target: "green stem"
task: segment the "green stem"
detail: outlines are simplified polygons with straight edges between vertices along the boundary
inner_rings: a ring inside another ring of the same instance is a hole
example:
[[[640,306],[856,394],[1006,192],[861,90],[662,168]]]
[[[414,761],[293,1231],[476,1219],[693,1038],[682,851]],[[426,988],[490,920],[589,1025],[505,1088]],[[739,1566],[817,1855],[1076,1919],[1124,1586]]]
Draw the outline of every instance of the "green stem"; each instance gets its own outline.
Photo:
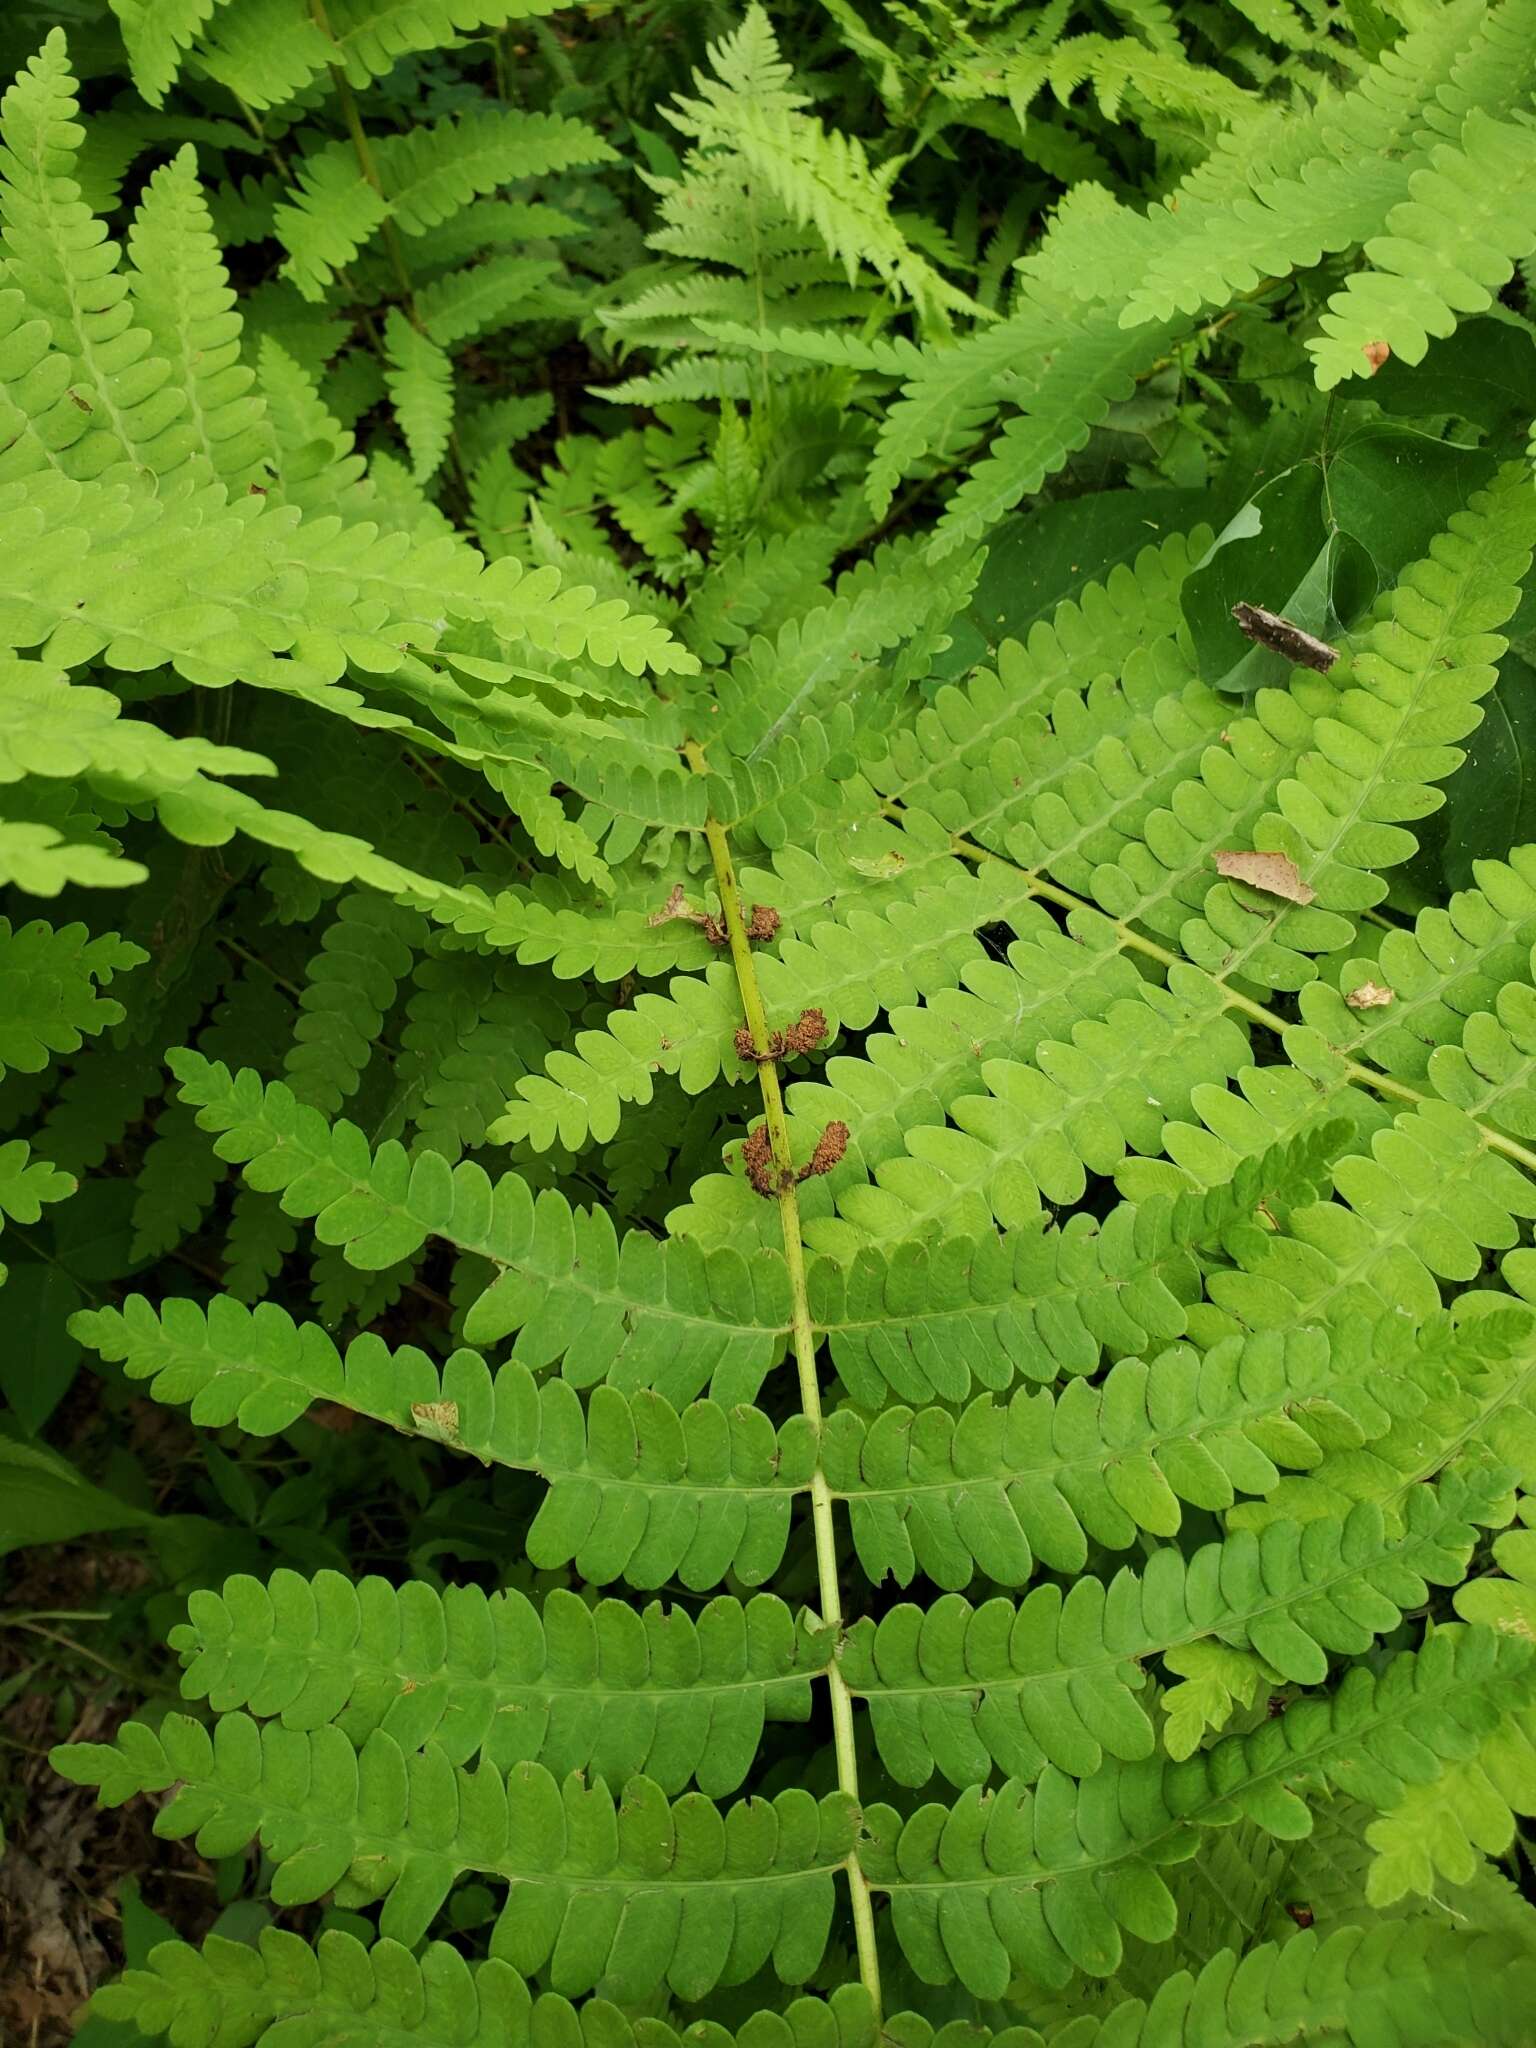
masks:
[[[365,182],[383,199],[385,195],[369,140],[360,118],[355,95],[340,63],[330,63],[328,71]],[[393,220],[387,214],[381,225],[382,237],[413,325],[422,325],[415,304],[414,288],[398,231]],[[324,0],[310,0],[311,17],[326,39],[339,48],[328,18]]]
[[[7,1220],[6,1228],[15,1241],[23,1245],[33,1256],[57,1269],[93,1303],[101,1303],[104,1298],[82,1280],[78,1279],[65,1262],[33,1239],[27,1229]]]
[[[359,113],[356,99],[342,65],[333,62],[327,68],[364,181],[388,204],[371,145]],[[386,211],[380,230],[408,319],[420,333],[425,331],[404,246],[394,219]],[[468,481],[456,428],[450,430],[449,447],[457,482],[467,499]],[[311,19],[329,41],[340,50],[327,16],[325,0],[310,0]],[[361,309],[361,321],[378,347],[366,308]]]
[[[724,827],[711,818],[704,828],[745,1018],[755,1051],[766,1125],[777,1184],[777,1198],[791,1299],[791,1336],[803,1413],[819,1440],[822,1424],[822,1408],[815,1359],[817,1345],[809,1305],[795,1172],[779,1074],[769,1052],[770,1034],[741,904],[740,891]],[[810,1478],[811,1515],[823,1622],[839,1637],[843,1626],[832,1493],[819,1456]],[[881,2009],[880,1969],[869,1886],[855,1845],[846,1861],[861,1979],[873,2003],[878,2022]],[[834,1653],[827,1672],[839,1787],[861,1805],[851,1696]],[[706,770],[702,749],[690,741],[684,751],[695,772]]]
[[[260,958],[235,939],[220,933],[216,942],[227,951],[251,967],[264,974],[297,1004],[302,1002],[303,991],[298,985],[282,976],[266,961]]]
[[[27,1633],[49,1640],[85,1660],[95,1664],[123,1682],[133,1686],[139,1683],[135,1674],[57,1631],[31,1620],[13,1620],[11,1625]]]
[[[41,1609],[9,1612],[0,1612],[0,1627],[15,1626],[44,1621],[69,1621],[102,1622],[115,1618],[110,1611],[100,1610]]]

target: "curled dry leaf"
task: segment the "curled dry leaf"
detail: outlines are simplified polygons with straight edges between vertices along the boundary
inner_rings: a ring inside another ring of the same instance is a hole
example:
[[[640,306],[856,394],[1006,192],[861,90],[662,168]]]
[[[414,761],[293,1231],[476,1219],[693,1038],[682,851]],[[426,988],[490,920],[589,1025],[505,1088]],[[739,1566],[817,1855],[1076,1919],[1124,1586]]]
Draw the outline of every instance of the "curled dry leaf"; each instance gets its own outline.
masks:
[[[656,927],[678,918],[689,916],[683,884],[679,883],[674,886],[662,908],[646,917],[648,926]]]
[[[647,925],[656,927],[679,918],[698,927],[711,945],[722,948],[730,942],[724,920],[715,914],[692,909],[687,903],[683,885],[675,884],[661,910],[647,915]],[[770,937],[776,932],[780,920],[777,911],[754,904],[748,937],[758,939]]]
[[[1364,344],[1362,352],[1368,365],[1368,374],[1374,375],[1391,356],[1390,346],[1384,339]]]
[[[1395,999],[1395,991],[1384,985],[1367,979],[1345,996],[1346,1005],[1355,1010],[1373,1009],[1389,1006]]]
[[[1315,899],[1315,891],[1301,876],[1294,862],[1283,853],[1237,850],[1220,850],[1213,855],[1217,870],[1224,877],[1241,881],[1258,890],[1299,905],[1307,905]]]

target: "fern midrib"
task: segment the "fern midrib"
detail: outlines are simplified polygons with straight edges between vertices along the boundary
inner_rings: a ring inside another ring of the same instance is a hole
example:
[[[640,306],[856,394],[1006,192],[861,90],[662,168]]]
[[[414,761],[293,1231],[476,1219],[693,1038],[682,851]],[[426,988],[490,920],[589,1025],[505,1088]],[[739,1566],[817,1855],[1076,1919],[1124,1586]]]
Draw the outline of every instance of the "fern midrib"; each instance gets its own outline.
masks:
[[[317,1404],[335,1402],[354,1414],[408,1436],[426,1437],[452,1451],[507,1470],[530,1472],[554,1484],[567,1479],[591,1478],[604,1487],[623,1487],[650,1494],[675,1494],[679,1491],[734,1498],[773,1499],[805,1493],[808,1485],[796,1482],[767,1485],[727,1478],[719,1481],[615,1474],[590,1455],[583,1463],[561,1466],[548,1459],[516,1460],[462,1437],[448,1443],[380,1406],[367,1404],[347,1381],[345,1359],[341,1360],[343,1380],[340,1390],[283,1372],[242,1363],[222,1364],[202,1380],[192,1397],[155,1394],[155,1399],[186,1399],[194,1408],[206,1391],[232,1380],[238,1385],[280,1386],[305,1397],[304,1413]],[[212,1343],[199,1348],[173,1335],[165,1339],[166,1358],[154,1361],[142,1372],[130,1371],[131,1378],[153,1380],[176,1370],[182,1354],[207,1357]]]
[[[704,827],[746,1022],[756,1054],[760,1088],[778,1187],[777,1198],[791,1298],[791,1333],[803,1413],[819,1444],[810,1482],[813,1530],[823,1624],[837,1634],[844,1626],[838,1578],[839,1565],[831,1493],[819,1446],[823,1422],[815,1358],[817,1340],[809,1309],[806,1268],[793,1160],[777,1066],[770,1054],[770,1035],[725,828],[711,818]],[[878,2019],[882,2011],[880,1963],[869,1888],[855,1839],[845,1860],[853,1915],[860,1976]],[[862,1808],[851,1694],[834,1659],[827,1672],[839,1788]],[[700,775],[708,773],[703,748],[690,740],[683,751],[690,767]]]
[[[544,1676],[513,1678],[444,1663],[435,1666],[398,1659],[372,1659],[352,1653],[340,1653],[323,1642],[306,1649],[281,1648],[284,1662],[334,1673],[341,1669],[359,1680],[400,1679],[402,1696],[433,1686],[453,1686],[455,1705],[466,1696],[491,1694],[500,1702],[518,1702],[528,1696],[540,1701],[578,1699],[589,1703],[595,1696],[624,1701],[671,1701],[731,1694],[786,1692],[826,1675],[827,1665],[809,1665],[792,1671],[731,1679],[693,1678],[669,1685],[608,1679],[598,1672],[583,1680],[551,1680]],[[285,1707],[264,1714],[242,1699],[239,1705],[257,1720],[275,1720],[287,1727]],[[194,1659],[217,1654],[225,1645],[208,1644],[191,1653]],[[493,1744],[491,1731],[475,1746],[474,1755]]]
[[[516,1885],[550,1886],[565,1882],[586,1891],[618,1891],[626,1900],[647,1888],[685,1894],[692,1890],[717,1895],[722,1886],[734,1890],[774,1886],[793,1888],[840,1867],[840,1860],[810,1862],[801,1869],[720,1870],[680,1876],[670,1867],[664,1876],[640,1875],[624,1861],[622,1848],[609,1870],[596,1871],[530,1862],[526,1867],[471,1847],[466,1853],[458,1848],[462,1828],[445,1844],[420,1845],[412,1840],[409,1818],[395,1833],[357,1825],[357,1817],[316,1812],[314,1801],[284,1800],[265,1784],[255,1790],[228,1788],[213,1771],[201,1777],[175,1781],[181,1786],[205,1789],[217,1798],[221,1817],[231,1811],[251,1814],[251,1836],[266,1835],[274,1818],[298,1823],[308,1839],[329,1839],[341,1833],[353,1847],[352,1864],[386,1863],[392,1852],[407,1870],[411,1864],[451,1860],[459,1871],[480,1873]],[[175,1818],[174,1803],[162,1811]],[[462,1766],[453,1766],[456,1775],[464,1775]]]

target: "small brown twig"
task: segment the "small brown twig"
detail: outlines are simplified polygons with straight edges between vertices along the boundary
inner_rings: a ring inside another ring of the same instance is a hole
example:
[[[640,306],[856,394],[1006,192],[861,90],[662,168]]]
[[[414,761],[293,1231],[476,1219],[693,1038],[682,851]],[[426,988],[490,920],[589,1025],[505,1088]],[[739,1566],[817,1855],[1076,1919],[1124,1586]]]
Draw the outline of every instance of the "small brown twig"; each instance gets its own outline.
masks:
[[[1276,652],[1295,665],[1326,674],[1340,658],[1340,651],[1281,616],[1258,606],[1240,601],[1232,607],[1232,616],[1241,631],[1251,640]]]

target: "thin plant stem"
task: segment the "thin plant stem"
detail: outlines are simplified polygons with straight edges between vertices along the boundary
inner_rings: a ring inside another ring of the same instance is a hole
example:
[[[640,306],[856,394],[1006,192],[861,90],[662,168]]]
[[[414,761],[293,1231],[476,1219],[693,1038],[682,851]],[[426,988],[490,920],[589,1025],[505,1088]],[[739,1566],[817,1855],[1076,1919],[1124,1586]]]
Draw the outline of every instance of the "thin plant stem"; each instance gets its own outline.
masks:
[[[229,952],[250,966],[267,975],[272,982],[297,1003],[302,1001],[302,991],[298,986],[275,971],[270,965],[239,942],[225,935],[219,934],[216,942]]]
[[[65,1274],[66,1278],[88,1299],[94,1303],[102,1302],[103,1297],[73,1273],[66,1263],[33,1239],[27,1229],[7,1220],[7,1230],[35,1256]]]
[[[89,1622],[103,1622],[114,1618],[109,1611],[43,1609],[12,1612],[0,1611],[0,1627],[21,1625],[30,1623],[54,1621]]]
[[[134,1673],[114,1663],[59,1632],[39,1623],[24,1620],[14,1621],[12,1625],[57,1644],[74,1654],[97,1665],[126,1684],[135,1685],[139,1682]]]
[[[326,67],[364,180],[383,201],[385,195],[368,136],[362,124],[355,96],[341,64],[334,62]],[[415,301],[414,286],[396,225],[387,214],[381,224],[381,234],[412,323],[419,328],[421,324]],[[310,0],[310,12],[315,24],[331,44],[339,49],[327,15],[325,0]]]
[[[796,1182],[783,1096],[776,1064],[769,1054],[770,1034],[741,904],[740,891],[724,827],[710,818],[705,831],[746,1025],[754,1048],[772,1160],[791,1302],[791,1337],[803,1414],[819,1440],[823,1411],[816,1367],[816,1337],[810,1313]],[[832,1493],[819,1454],[810,1479],[811,1516],[823,1623],[838,1636],[843,1626]],[[869,1885],[855,1847],[846,1858],[860,1975],[878,2016],[881,2010],[880,1968]],[[852,1699],[834,1650],[827,1672],[839,1787],[859,1804],[860,1798]],[[705,772],[703,750],[690,741],[684,751],[695,772]]]
[[[356,98],[342,66],[333,62],[327,68],[364,181],[385,201],[384,190],[370,142],[359,113]],[[399,229],[387,211],[380,225],[380,232],[410,324],[422,334],[426,331],[416,297],[414,284]],[[467,499],[468,483],[456,427],[450,432],[449,444],[456,480]],[[326,13],[325,0],[310,0],[311,15],[316,25],[333,45],[337,43]]]

